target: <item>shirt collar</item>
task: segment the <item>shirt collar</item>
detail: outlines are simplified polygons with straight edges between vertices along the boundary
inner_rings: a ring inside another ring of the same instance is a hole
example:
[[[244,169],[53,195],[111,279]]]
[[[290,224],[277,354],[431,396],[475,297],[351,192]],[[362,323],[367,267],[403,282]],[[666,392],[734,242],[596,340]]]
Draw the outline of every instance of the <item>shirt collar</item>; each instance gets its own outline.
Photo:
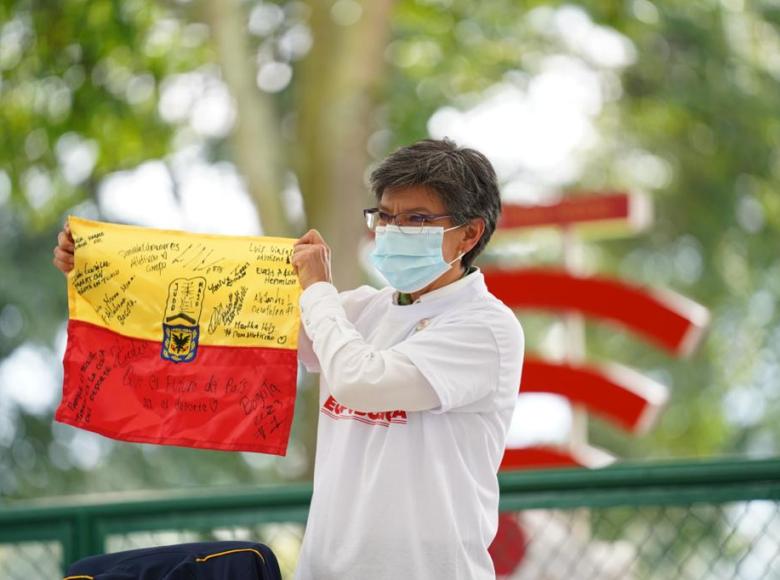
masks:
[[[471,265],[466,275],[453,282],[435,290],[425,293],[412,303],[404,306],[412,306],[418,304],[427,304],[438,301],[473,284],[480,284],[484,287],[484,277],[479,268]],[[395,290],[392,295],[392,300],[394,305],[399,305],[398,300],[400,292]]]

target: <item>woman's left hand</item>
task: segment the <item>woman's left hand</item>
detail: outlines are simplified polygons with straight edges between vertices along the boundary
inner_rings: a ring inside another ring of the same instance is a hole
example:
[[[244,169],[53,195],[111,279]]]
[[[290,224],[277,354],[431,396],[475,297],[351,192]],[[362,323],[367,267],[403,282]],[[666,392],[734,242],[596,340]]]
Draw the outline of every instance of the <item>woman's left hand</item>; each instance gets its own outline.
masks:
[[[311,229],[295,242],[291,260],[291,264],[298,276],[300,284],[304,290],[314,283],[322,281],[331,282],[331,258],[330,249],[317,230]]]

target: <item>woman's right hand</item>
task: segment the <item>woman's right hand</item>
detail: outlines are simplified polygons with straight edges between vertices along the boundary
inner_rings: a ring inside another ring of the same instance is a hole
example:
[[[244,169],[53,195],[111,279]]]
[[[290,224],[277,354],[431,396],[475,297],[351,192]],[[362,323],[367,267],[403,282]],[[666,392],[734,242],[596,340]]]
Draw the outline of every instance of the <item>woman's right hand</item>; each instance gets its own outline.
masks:
[[[54,256],[53,263],[59,270],[66,274],[72,270],[74,266],[74,241],[67,221],[62,230],[58,235],[58,243],[53,252]]]

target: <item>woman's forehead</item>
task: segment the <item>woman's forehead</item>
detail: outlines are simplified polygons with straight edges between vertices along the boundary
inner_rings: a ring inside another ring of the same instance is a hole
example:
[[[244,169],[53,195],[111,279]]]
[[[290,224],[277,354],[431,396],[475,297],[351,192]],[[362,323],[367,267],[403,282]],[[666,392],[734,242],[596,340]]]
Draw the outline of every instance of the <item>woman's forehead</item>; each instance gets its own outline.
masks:
[[[403,211],[426,211],[433,214],[440,214],[446,211],[444,204],[441,199],[440,195],[435,191],[423,186],[412,186],[408,187],[389,188],[384,191],[379,201],[380,208],[396,213]]]

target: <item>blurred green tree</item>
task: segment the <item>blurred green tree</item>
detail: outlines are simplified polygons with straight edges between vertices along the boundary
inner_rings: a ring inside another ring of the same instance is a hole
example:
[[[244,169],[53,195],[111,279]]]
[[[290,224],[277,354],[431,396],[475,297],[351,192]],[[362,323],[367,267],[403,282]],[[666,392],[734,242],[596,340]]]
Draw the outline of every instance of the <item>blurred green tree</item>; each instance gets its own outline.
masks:
[[[308,226],[320,229],[335,251],[334,276],[340,288],[350,288],[363,279],[354,252],[363,233],[358,211],[370,202],[365,176],[368,168],[395,146],[426,136],[428,119],[444,105],[467,111],[497,82],[522,84],[540,72],[546,57],[563,55],[589,66],[600,75],[605,103],[597,119],[599,143],[581,154],[583,170],[566,189],[643,188],[653,194],[657,219],[651,231],[635,238],[587,246],[588,266],[656,287],[669,286],[712,308],[714,323],[707,342],[690,361],[677,361],[596,324],[587,331],[590,356],[617,360],[645,370],[672,386],[673,398],[656,431],[638,441],[594,421],[591,439],[626,457],[711,455],[717,453],[776,453],[780,395],[775,384],[780,365],[777,299],[780,294],[780,265],[776,253],[780,220],[780,112],[777,104],[780,9],[771,2],[588,1],[579,3],[452,0],[167,1],[129,0],[122,2],[67,0],[52,5],[31,0],[5,0],[0,3],[0,239],[0,361],[32,348],[26,360],[50,365],[65,313],[64,281],[49,264],[49,252],[64,215],[71,211],[101,215],[99,188],[108,176],[157,158],[167,164],[181,144],[198,141],[212,161],[229,160],[238,168],[266,234],[298,236]],[[277,464],[269,458],[98,442],[51,423],[50,409],[35,411],[0,400],[0,496],[8,498],[94,490],[246,482],[254,479],[301,476],[311,458],[317,410],[314,388],[301,397],[293,456]],[[184,120],[166,118],[159,105],[168,81],[191,71],[215,71],[230,92],[236,118],[228,134],[196,135]],[[559,24],[561,9],[621,35],[632,45],[636,61],[621,71],[607,70]],[[537,349],[549,332],[549,320],[527,317],[528,347]],[[295,182],[303,199],[305,224],[289,212],[284,192]],[[78,458],[78,445],[91,445],[102,469]],[[0,373],[0,397],[25,386],[12,384]],[[542,245],[529,259],[543,259],[547,250]]]

